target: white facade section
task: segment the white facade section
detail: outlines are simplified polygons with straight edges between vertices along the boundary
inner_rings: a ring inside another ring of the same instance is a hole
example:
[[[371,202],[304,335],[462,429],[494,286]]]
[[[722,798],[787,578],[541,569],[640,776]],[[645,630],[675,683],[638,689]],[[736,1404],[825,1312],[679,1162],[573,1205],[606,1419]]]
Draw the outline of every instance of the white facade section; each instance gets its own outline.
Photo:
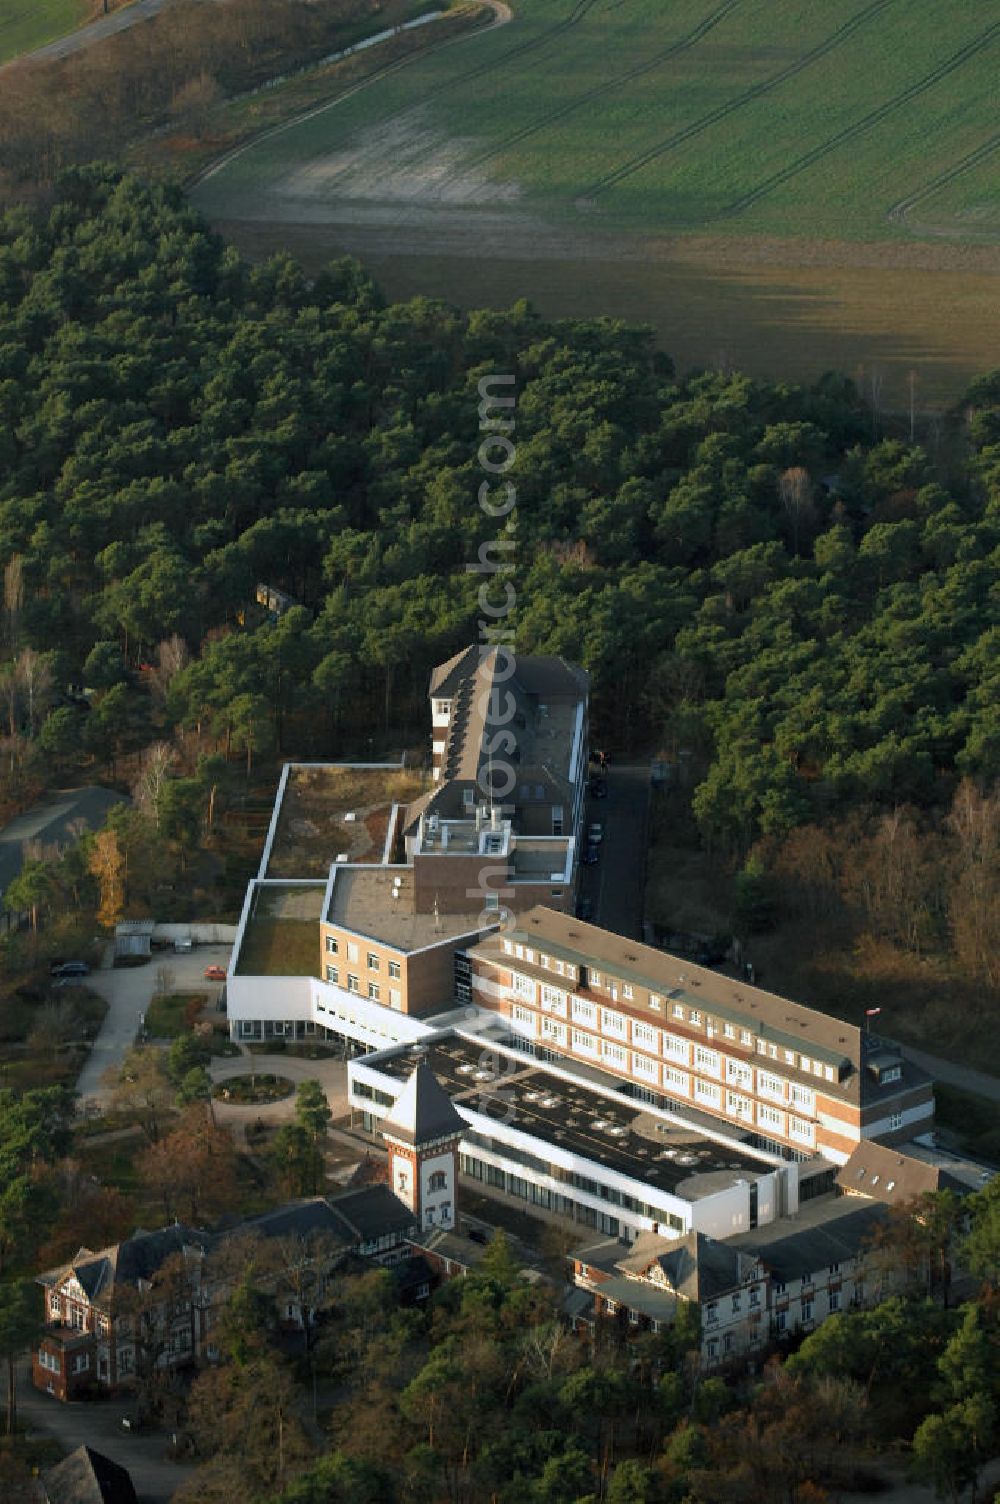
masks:
[[[685,1197],[683,1180],[672,1194],[558,1144],[547,1142],[500,1119],[476,1111],[473,1102],[456,1102],[456,1108],[476,1137],[461,1141],[460,1152],[544,1189],[618,1220],[624,1236],[630,1241],[641,1231],[672,1226],[678,1233],[692,1229],[720,1238],[750,1229],[751,1180],[740,1178],[710,1194]],[[776,1164],[776,1157],[761,1155],[760,1173],[754,1176],[757,1188],[757,1224],[764,1224],[798,1209],[798,1168],[794,1163]],[[384,1098],[397,1098],[405,1083],[380,1069],[378,1054],[351,1060],[348,1071],[351,1108],[379,1117],[390,1110]],[[578,1177],[649,1207],[650,1215],[588,1190],[569,1177]],[[547,1063],[548,1073],[570,1080],[580,1079]],[[378,1099],[358,1094],[355,1088],[360,1083],[378,1094]],[[610,1091],[607,1100],[637,1104]],[[512,1051],[510,1058],[521,1066],[524,1060]]]
[[[427,1023],[313,977],[248,977],[234,976],[227,983],[227,1006],[232,1036],[238,1043],[242,1036],[241,1023],[253,1024],[259,1021],[312,1023],[349,1037],[371,1048],[382,1049],[393,1043],[410,1043],[422,1037],[429,1032]]]
[[[934,1104],[933,1099],[878,1120],[866,1127],[865,1137],[871,1138],[902,1129],[909,1129],[932,1118],[934,1114]]]
[[[424,1229],[435,1227],[449,1228],[454,1226],[456,1201],[455,1192],[455,1154],[451,1151],[428,1157],[420,1162],[420,1191],[421,1221]]]

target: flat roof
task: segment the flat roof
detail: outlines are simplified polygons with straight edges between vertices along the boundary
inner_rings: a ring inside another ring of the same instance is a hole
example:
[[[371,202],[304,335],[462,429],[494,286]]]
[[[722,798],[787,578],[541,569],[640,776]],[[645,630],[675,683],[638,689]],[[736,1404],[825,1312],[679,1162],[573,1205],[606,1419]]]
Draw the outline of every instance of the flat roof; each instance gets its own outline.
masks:
[[[330,865],[343,853],[353,862],[381,863],[393,802],[405,806],[428,788],[427,775],[397,766],[373,767],[345,764],[290,764],[278,812],[265,877],[293,879],[326,878]]]
[[[481,933],[482,906],[459,913],[441,912],[437,914],[416,911],[414,875],[412,867],[369,867],[358,869],[345,865],[334,869],[330,900],[325,916],[327,922],[373,940],[382,942],[401,952],[412,952],[446,940]]]
[[[481,1114],[653,1188],[693,1202],[741,1179],[771,1173],[772,1166],[733,1143],[721,1143],[636,1105],[634,1109],[577,1081],[566,1081],[534,1058],[499,1049],[495,1044],[455,1034],[386,1053],[368,1067],[400,1081],[408,1080],[417,1059],[428,1064],[457,1107]]]
[[[319,926],[325,889],[325,883],[275,883],[258,881],[255,885],[250,910],[235,963],[235,974],[241,976],[319,976],[321,940]]]

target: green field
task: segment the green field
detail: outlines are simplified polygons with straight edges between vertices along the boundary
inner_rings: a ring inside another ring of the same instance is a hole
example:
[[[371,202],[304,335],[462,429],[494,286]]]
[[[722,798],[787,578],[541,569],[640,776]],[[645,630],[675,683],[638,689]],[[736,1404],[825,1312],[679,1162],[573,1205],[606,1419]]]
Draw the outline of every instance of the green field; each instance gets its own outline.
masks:
[[[0,64],[47,43],[74,29],[89,18],[92,13],[88,0],[0,0]]]
[[[514,22],[427,56],[243,154],[205,186],[211,205],[231,214],[247,194],[272,189],[284,204],[334,212],[345,201],[405,203],[423,208],[512,207],[569,225],[863,239],[906,236],[907,212],[889,212],[942,177],[940,213],[960,231],[964,221],[1000,230],[996,182],[1000,151],[994,96],[1000,60],[1000,12],[970,0],[826,0],[582,0],[519,0]],[[934,193],[920,200],[921,214],[937,208]]]
[[[577,313],[584,285],[590,310],[648,318],[670,346],[678,293],[706,306],[682,340],[685,360],[760,358],[760,324],[776,320],[763,365],[776,373],[790,343],[789,374],[879,365],[897,387],[916,368],[929,402],[944,399],[1000,349],[1000,138],[994,104],[1000,61],[1000,12],[978,0],[770,0],[517,0],[514,21],[425,53],[293,122],[262,134],[213,169],[193,190],[194,201],[248,249],[290,244],[307,262],[348,248],[377,266],[389,291],[449,291],[462,303],[503,301],[498,292],[533,297],[546,312]],[[711,315],[715,303],[738,310],[724,325]]]

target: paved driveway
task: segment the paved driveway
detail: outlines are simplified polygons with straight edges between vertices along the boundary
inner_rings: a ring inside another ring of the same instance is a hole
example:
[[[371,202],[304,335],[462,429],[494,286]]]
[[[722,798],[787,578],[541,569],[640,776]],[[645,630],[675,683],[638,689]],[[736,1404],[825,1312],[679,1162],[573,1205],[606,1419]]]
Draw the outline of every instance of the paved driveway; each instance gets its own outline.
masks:
[[[194,1469],[190,1463],[175,1463],[166,1455],[170,1433],[158,1432],[147,1435],[129,1435],[121,1430],[121,1418],[128,1405],[128,1400],[114,1399],[90,1403],[63,1404],[35,1389],[31,1384],[27,1363],[18,1367],[18,1405],[21,1419],[33,1431],[42,1431],[55,1437],[69,1451],[83,1444],[90,1445],[129,1470],[140,1504],[167,1504],[175,1491]]]
[[[111,35],[126,29],[154,15],[172,0],[135,0],[132,4],[93,21],[44,46],[13,60],[49,61],[58,60],[85,49]]]
[[[320,1080],[335,1119],[349,1112],[347,1064],[338,1058],[306,1059],[279,1053],[274,1055],[246,1055],[214,1058],[209,1066],[213,1081],[221,1082],[255,1073],[271,1073],[287,1078],[296,1084],[308,1079]],[[229,1104],[214,1098],[215,1117],[219,1123],[239,1132],[259,1120],[270,1125],[290,1119],[294,1115],[295,1097],[292,1095],[272,1104],[262,1105]]]
[[[608,797],[598,800],[588,799],[587,825],[598,820],[605,826],[599,863],[592,867],[582,867],[581,893],[593,903],[593,922],[618,934],[638,939],[642,937],[649,789],[649,767],[645,766],[610,767],[607,774]]]
[[[139,1015],[146,1012],[154,994],[158,973],[163,967],[171,973],[170,991],[205,990],[209,997],[216,996],[221,984],[204,980],[203,972],[211,963],[228,968],[231,950],[229,945],[206,945],[195,947],[190,953],[154,952],[153,958],[143,966],[114,969],[105,967],[91,974],[89,985],[109,1002],[109,1011],[76,1085],[82,1100],[105,1101],[108,1094],[102,1078],[109,1067],[119,1064],[134,1041],[139,1025]]]

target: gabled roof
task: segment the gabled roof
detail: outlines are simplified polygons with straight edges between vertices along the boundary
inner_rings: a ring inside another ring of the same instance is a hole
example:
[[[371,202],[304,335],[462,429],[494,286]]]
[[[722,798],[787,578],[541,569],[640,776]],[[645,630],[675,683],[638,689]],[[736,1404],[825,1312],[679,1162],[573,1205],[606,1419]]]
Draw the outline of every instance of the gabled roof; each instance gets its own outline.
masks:
[[[476,1242],[459,1233],[440,1227],[435,1227],[425,1233],[419,1231],[409,1241],[413,1248],[446,1259],[467,1269],[475,1267],[487,1253],[488,1245]]]
[[[946,1167],[908,1154],[901,1148],[862,1139],[838,1173],[835,1181],[848,1195],[858,1195],[890,1205],[905,1203],[922,1194],[947,1189],[962,1193],[969,1189],[968,1185],[947,1171]]]
[[[715,1298],[721,1293],[736,1288],[742,1283],[752,1261],[741,1257],[738,1250],[716,1241],[699,1232],[691,1232],[679,1239],[669,1240],[655,1233],[641,1233],[627,1254],[615,1266],[624,1273],[649,1280],[655,1265],[661,1272],[666,1286],[687,1300],[699,1302]]]
[[[331,1205],[360,1242],[367,1243],[390,1234],[403,1234],[413,1230],[417,1221],[412,1211],[391,1189],[386,1183],[363,1186],[349,1190],[331,1199]]]
[[[536,781],[544,775],[557,781],[560,769],[551,767],[554,760],[568,768],[576,723],[569,713],[586,702],[589,680],[585,670],[555,655],[517,657],[509,648],[482,645],[467,648],[431,672],[430,695],[452,701],[441,772],[444,781],[459,780],[482,784],[482,769],[490,763],[490,707],[501,693],[504,705],[514,707],[505,715],[506,735],[516,744],[506,754],[523,769],[535,769]]]
[[[347,1251],[388,1234],[404,1233],[414,1225],[414,1215],[384,1182],[356,1187],[330,1197],[319,1196],[298,1200],[239,1222],[217,1234],[216,1243],[249,1235],[265,1238],[323,1238]]]
[[[448,698],[462,682],[474,672],[479,659],[480,650],[478,646],[472,645],[462,649],[446,662],[435,667],[431,672],[429,686],[429,695]]]
[[[390,1112],[381,1120],[380,1128],[383,1135],[407,1144],[418,1145],[461,1134],[466,1131],[466,1124],[439,1083],[430,1067],[421,1061],[416,1066]]]
[[[877,1227],[886,1221],[889,1211],[881,1204],[838,1197],[817,1199],[802,1206],[795,1218],[784,1218],[726,1241],[746,1252],[753,1252],[774,1275],[786,1282],[799,1279],[803,1275],[855,1258],[870,1247]]]
[[[138,1504],[137,1497],[128,1471],[107,1457],[84,1444],[46,1473],[43,1482],[47,1504]]]
[[[209,1240],[204,1232],[178,1223],[155,1231],[138,1230],[129,1238],[97,1252],[82,1247],[68,1264],[45,1271],[38,1278],[38,1282],[50,1286],[60,1283],[70,1275],[75,1276],[90,1301],[94,1302],[119,1285],[137,1286],[141,1281],[149,1281],[170,1257],[192,1247],[204,1250]]]

